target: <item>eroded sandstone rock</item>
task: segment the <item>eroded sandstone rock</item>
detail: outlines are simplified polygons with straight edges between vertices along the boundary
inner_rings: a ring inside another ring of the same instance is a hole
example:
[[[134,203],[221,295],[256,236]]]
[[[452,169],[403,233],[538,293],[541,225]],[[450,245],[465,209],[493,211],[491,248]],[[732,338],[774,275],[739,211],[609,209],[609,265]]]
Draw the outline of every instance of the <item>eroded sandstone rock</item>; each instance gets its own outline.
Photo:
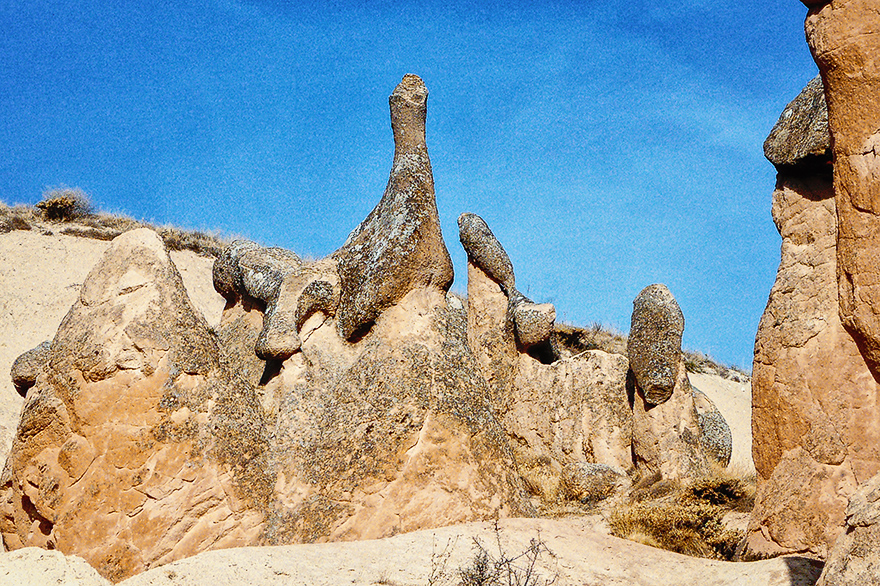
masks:
[[[419,76],[407,74],[393,92],[389,99],[395,144],[395,154],[389,181],[382,199],[363,222],[352,232],[344,246],[333,255],[337,259],[341,293],[337,318],[340,335],[349,340],[374,321],[383,310],[396,303],[414,289],[430,287],[446,292],[453,281],[453,271],[450,257],[443,241],[435,199],[432,171],[425,140],[425,130],[428,91]]]
[[[182,280],[157,234],[143,228],[120,235],[84,282],[78,300],[64,319],[53,340],[47,366],[28,396],[2,479],[3,500],[0,532],[8,549],[36,545],[78,554],[105,576],[115,581],[159,563],[193,554],[210,544],[219,547],[245,544],[252,540],[262,514],[242,507],[248,492],[236,473],[223,464],[221,453],[235,438],[217,438],[217,429],[209,424],[215,406],[223,403],[216,341],[188,299]]]
[[[753,455],[758,475],[758,492],[748,531],[746,554],[758,557],[788,553],[804,553],[824,558],[843,529],[845,508],[850,494],[880,469],[878,402],[880,388],[856,342],[841,322],[838,298],[838,218],[835,194],[830,175],[830,155],[801,154],[803,158],[778,167],[777,184],[773,196],[773,218],[782,238],[780,266],[757,332],[753,370]],[[817,119],[796,118],[803,134],[821,135],[822,111],[812,110]],[[795,136],[799,129],[793,125],[787,132]]]
[[[41,372],[48,362],[51,345],[51,342],[46,341],[18,357],[13,363],[10,373],[12,381],[18,392],[23,398],[26,394],[27,390],[35,384],[37,376]]]
[[[834,156],[834,189],[838,221],[837,278],[841,321],[853,337],[875,376],[880,375],[880,267],[876,261],[880,244],[880,110],[880,64],[876,57],[880,48],[880,15],[874,0],[833,0],[826,3],[808,3],[811,7],[805,23],[806,36],[824,83]]]
[[[846,528],[834,544],[816,586],[871,586],[880,584],[880,475],[877,475],[862,485],[852,496],[846,509]]]
[[[730,427],[719,410],[707,395],[692,386],[692,390],[701,434],[701,440],[704,451],[721,467],[727,467],[731,460],[733,442]]]
[[[632,454],[634,462],[643,475],[661,474],[664,479],[696,478],[708,471],[707,449],[681,351],[681,341],[684,328],[684,317],[678,304],[666,286],[657,283],[644,288],[633,302],[632,324],[627,346],[631,376],[629,393],[632,398],[633,422]]]

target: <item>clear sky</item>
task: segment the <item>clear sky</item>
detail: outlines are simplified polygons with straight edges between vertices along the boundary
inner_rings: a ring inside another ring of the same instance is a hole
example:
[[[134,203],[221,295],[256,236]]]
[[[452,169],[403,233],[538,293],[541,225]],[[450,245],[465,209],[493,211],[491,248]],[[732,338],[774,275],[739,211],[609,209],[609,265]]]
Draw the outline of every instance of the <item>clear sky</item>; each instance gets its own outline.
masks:
[[[519,288],[536,301],[556,304],[558,320],[586,326],[596,321],[628,332],[633,298],[648,284],[664,282],[679,301],[686,318],[684,345],[729,363],[750,369],[755,332],[778,266],[780,241],[769,212],[776,171],[763,157],[761,144],[784,107],[817,72],[802,34],[806,8],[797,0],[591,0],[560,2],[405,1],[140,0],[135,2],[84,0],[6,0],[0,8],[0,201],[35,204],[46,186],[78,186],[88,192],[97,208],[151,221],[245,237],[317,258],[332,253],[381,198],[394,154],[386,99],[405,73],[420,74],[428,88],[428,141],[442,226],[456,269],[455,291],[466,291],[466,258],[458,242],[456,217],[467,210],[485,218],[512,258]]]

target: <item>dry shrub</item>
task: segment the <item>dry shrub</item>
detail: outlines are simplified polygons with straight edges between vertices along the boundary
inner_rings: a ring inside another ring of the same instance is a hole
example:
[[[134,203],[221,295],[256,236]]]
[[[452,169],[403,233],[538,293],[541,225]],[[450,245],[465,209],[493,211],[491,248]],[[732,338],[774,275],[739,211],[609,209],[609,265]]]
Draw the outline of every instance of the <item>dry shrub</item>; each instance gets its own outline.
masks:
[[[199,254],[218,257],[227,244],[221,238],[198,231],[189,231],[167,226],[162,228],[158,231],[169,250],[189,250]]]
[[[10,207],[0,201],[0,234],[6,233],[17,230],[32,230],[32,225],[36,219],[33,208],[26,206],[18,206]]]
[[[545,507],[551,507],[559,502],[561,495],[561,470],[553,466],[551,460],[545,456],[534,457],[526,449],[518,449],[514,447],[515,459],[518,463],[518,470],[528,492],[533,496],[537,496]]]
[[[715,470],[706,476],[688,484],[671,481],[658,480],[652,476],[635,485],[631,503],[618,505],[611,513],[609,522],[613,535],[691,556],[730,560],[734,559],[737,547],[744,536],[743,532],[725,528],[723,517],[730,511],[746,512],[754,506],[755,480],[753,475],[741,473],[735,470]]]
[[[80,188],[62,187],[49,188],[43,192],[43,199],[35,205],[48,220],[69,222],[89,215],[93,210],[88,195]]]

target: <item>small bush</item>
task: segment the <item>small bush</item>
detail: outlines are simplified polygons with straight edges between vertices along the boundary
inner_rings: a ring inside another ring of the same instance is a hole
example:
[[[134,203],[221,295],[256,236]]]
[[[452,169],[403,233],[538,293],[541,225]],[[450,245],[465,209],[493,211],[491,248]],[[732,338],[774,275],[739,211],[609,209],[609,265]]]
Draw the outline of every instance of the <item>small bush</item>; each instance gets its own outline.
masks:
[[[648,545],[693,556],[729,560],[734,559],[737,546],[744,536],[742,532],[724,527],[723,518],[730,511],[747,512],[754,506],[755,482],[753,475],[739,474],[735,471],[718,470],[689,484],[663,480],[651,475],[635,486],[632,494],[633,502],[617,506],[610,515],[609,523],[613,535]]]
[[[92,207],[87,194],[79,188],[58,187],[47,189],[43,194],[43,199],[36,205],[46,219],[56,221],[70,221],[87,216],[91,213]]]

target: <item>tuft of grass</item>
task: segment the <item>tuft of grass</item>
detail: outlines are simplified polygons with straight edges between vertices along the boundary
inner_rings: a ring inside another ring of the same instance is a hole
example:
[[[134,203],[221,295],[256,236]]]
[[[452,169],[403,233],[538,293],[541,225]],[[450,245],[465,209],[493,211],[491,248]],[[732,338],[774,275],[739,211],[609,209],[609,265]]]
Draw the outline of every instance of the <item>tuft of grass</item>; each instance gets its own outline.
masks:
[[[574,356],[590,350],[600,350],[614,354],[627,355],[627,346],[628,336],[609,327],[596,323],[586,327],[581,327],[568,324],[556,324],[554,331],[554,337],[557,347]],[[738,382],[748,382],[749,374],[735,367],[723,365],[701,352],[683,350],[685,365],[689,372],[715,375]]]
[[[60,186],[46,189],[43,193],[42,200],[34,206],[41,211],[44,218],[48,220],[68,222],[90,215],[92,211],[92,206],[88,195],[81,188]]]
[[[730,511],[747,512],[754,506],[755,488],[755,476],[737,471],[717,469],[704,477],[687,484],[675,481],[665,481],[654,476],[648,477],[634,487],[630,503],[618,505],[611,513],[609,523],[613,535],[648,545],[692,556],[728,560],[734,560],[737,547],[745,536],[743,532],[731,529],[724,525],[723,518]]]
[[[37,218],[34,208],[27,206],[16,206],[12,207],[0,202],[0,234],[6,233],[17,230],[31,230]]]

